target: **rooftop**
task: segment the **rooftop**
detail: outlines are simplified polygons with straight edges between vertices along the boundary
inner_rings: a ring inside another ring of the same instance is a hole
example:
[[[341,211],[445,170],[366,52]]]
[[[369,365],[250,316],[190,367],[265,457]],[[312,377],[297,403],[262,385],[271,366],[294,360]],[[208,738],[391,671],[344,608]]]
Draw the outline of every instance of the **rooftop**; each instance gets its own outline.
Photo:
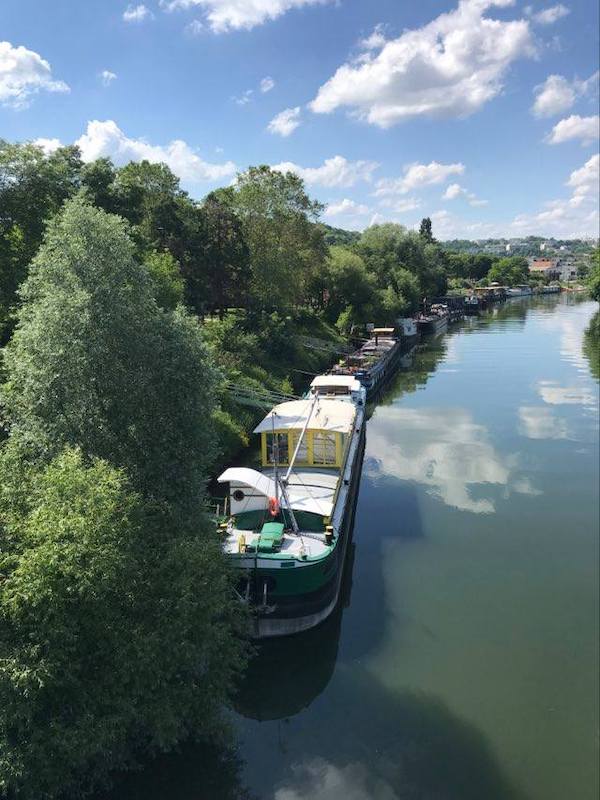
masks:
[[[325,430],[346,433],[352,430],[356,411],[354,405],[342,400],[320,399],[310,418],[307,430]],[[302,429],[306,421],[313,403],[313,398],[285,402],[278,405],[264,418],[254,430],[254,433],[269,432],[273,430]],[[346,378],[351,376],[342,376]]]

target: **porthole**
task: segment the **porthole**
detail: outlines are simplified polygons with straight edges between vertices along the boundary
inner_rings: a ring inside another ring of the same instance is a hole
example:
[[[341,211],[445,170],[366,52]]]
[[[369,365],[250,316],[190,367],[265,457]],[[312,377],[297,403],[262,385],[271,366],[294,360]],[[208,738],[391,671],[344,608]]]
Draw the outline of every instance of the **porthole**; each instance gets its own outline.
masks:
[[[237,502],[241,502],[245,499],[245,495],[243,491],[240,489],[235,489],[232,495],[233,499]]]

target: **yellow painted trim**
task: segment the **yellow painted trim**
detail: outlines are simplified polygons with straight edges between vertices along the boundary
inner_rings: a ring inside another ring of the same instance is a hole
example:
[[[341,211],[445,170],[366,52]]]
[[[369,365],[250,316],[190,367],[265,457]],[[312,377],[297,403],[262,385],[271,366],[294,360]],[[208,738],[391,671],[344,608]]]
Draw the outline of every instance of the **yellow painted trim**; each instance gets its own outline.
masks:
[[[314,465],[314,457],[313,438],[314,432],[310,429],[307,433],[307,461],[309,465]]]
[[[336,432],[336,466],[341,468],[342,460],[342,434]]]
[[[261,434],[261,454],[263,468],[268,466],[267,459],[267,444],[266,431]]]

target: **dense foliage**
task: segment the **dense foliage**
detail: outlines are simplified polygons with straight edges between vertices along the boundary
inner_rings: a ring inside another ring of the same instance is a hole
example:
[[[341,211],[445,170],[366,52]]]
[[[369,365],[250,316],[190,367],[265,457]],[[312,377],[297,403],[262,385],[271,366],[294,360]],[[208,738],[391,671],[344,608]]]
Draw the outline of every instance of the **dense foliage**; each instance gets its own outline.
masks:
[[[216,373],[197,322],[180,307],[164,311],[154,299],[154,272],[138,262],[124,222],[76,198],[52,222],[23,287],[16,331],[5,352],[6,381],[1,392],[8,435],[0,452],[0,786],[24,798],[51,798],[63,791],[86,790],[118,765],[130,763],[140,749],[169,748],[191,732],[207,737],[221,730],[219,709],[243,663],[244,649],[237,634],[243,617],[234,596],[230,574],[203,507],[204,485],[214,449],[214,433],[208,421],[214,412]]]
[[[587,283],[590,293],[594,300],[600,303],[600,249],[597,247],[593,254],[592,264],[587,277]]]

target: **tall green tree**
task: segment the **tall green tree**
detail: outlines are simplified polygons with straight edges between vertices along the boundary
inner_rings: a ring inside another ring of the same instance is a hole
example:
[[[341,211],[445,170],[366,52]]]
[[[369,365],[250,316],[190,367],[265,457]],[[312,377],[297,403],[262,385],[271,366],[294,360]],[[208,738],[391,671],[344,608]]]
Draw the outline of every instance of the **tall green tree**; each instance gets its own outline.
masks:
[[[79,450],[66,450],[40,469],[33,469],[10,443],[0,450],[0,749],[0,794],[31,800],[83,795],[115,770],[134,764],[137,756],[169,749],[189,735],[213,740],[224,733],[220,707],[243,663],[243,647],[234,635],[240,615],[217,544],[196,534],[162,526],[162,520],[133,488],[124,473],[101,460],[84,458]]]
[[[53,457],[65,446],[79,446],[86,456],[102,458],[119,467],[125,467],[142,494],[195,514],[202,492],[205,470],[212,452],[211,431],[204,425],[213,407],[214,372],[205,349],[198,324],[180,308],[172,312],[161,311],[154,298],[154,286],[149,271],[134,259],[134,248],[124,222],[77,199],[67,204],[63,213],[50,224],[46,240],[32,264],[31,273],[22,289],[23,305],[14,337],[6,349],[5,361],[9,379],[1,393],[12,435],[31,442],[44,456]]]
[[[12,328],[9,317],[10,311],[17,303],[17,290],[27,274],[27,268],[41,243],[45,225],[59,210],[64,200],[74,195],[79,186],[81,163],[78,149],[74,147],[61,147],[49,155],[33,144],[12,144],[0,139],[0,346],[7,339]]]
[[[251,290],[253,300],[258,306],[270,309],[285,308],[301,303],[306,297],[312,274],[321,267],[327,253],[322,231],[314,224],[323,206],[307,195],[302,179],[290,171],[284,174],[265,166],[249,167],[247,172],[238,175],[235,194],[235,207],[241,220],[245,240],[249,249],[252,268]]]
[[[403,226],[392,223],[386,223],[381,225],[374,225],[364,231],[356,247],[357,252],[362,256],[369,270],[375,273],[380,289],[387,289],[391,282],[393,273],[398,267],[406,270],[415,276],[418,282],[421,296],[435,296],[445,293],[447,282],[444,255],[438,244],[428,242],[417,233],[407,231]]]
[[[434,241],[432,230],[432,223],[431,218],[426,217],[421,220],[419,234],[426,242],[431,243]]]
[[[203,306],[208,306],[208,310],[217,311],[221,317],[228,308],[247,304],[251,278],[250,254],[243,235],[242,224],[235,210],[233,189],[229,188],[210,193],[205,199],[201,210],[202,228],[200,257],[193,260],[188,271],[188,284],[192,305],[200,312],[204,310]]]
[[[23,301],[16,331],[5,352],[6,381],[1,394],[9,435],[0,452],[0,791],[31,800],[44,800],[85,791],[117,767],[130,764],[140,750],[169,749],[187,735],[212,736],[221,730],[219,709],[244,661],[244,649],[237,635],[243,616],[234,597],[231,577],[213,527],[209,524],[202,507],[206,470],[213,453],[212,419],[216,376],[196,322],[179,307],[171,312],[158,307],[151,272],[136,260],[125,222],[76,198],[52,222],[22,290]]]
[[[331,322],[335,323],[343,310],[349,306],[353,309],[353,322],[360,322],[360,310],[368,306],[374,299],[376,285],[374,276],[367,271],[365,263],[361,257],[344,246],[331,246],[325,268],[325,290],[327,294],[326,307],[326,315]]]
[[[513,256],[500,259],[490,268],[487,277],[488,282],[496,282],[502,285],[511,287],[519,284],[523,284],[527,282],[529,274],[528,262],[526,258],[519,256]]]
[[[165,310],[174,310],[178,305],[183,303],[184,297],[184,281],[178,263],[168,251],[153,251],[145,257],[144,264],[149,271],[153,287],[153,295],[158,305]]]

